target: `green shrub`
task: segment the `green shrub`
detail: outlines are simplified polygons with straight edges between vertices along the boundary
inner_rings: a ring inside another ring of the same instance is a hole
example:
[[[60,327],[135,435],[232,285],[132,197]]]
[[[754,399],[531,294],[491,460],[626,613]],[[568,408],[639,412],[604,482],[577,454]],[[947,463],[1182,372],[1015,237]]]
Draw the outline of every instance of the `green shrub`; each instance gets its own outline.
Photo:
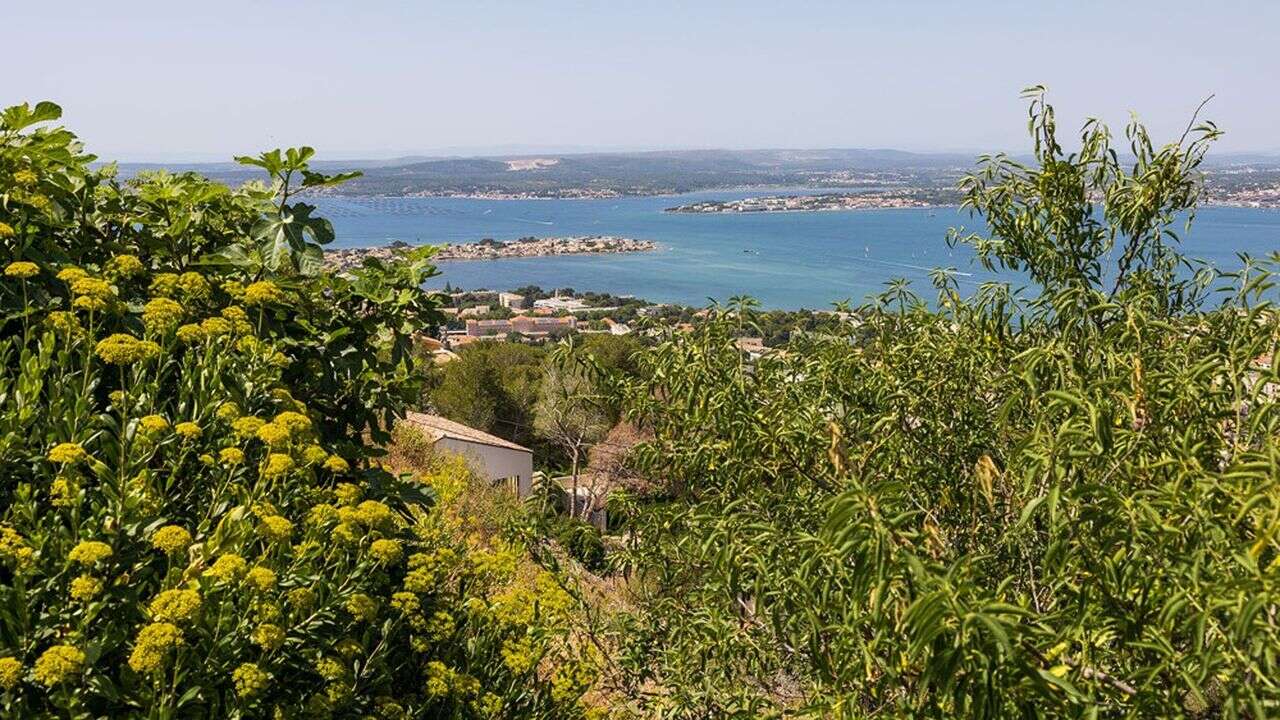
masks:
[[[267,169],[274,183],[231,190],[190,175],[153,175],[120,185],[109,170],[94,171],[68,131],[37,126],[58,117],[56,106],[10,107],[0,115],[0,251],[6,259],[0,286],[0,713],[7,717],[579,717],[592,663],[575,652],[567,634],[574,601],[543,573],[515,574],[519,546],[476,546],[453,528],[457,489],[468,482],[465,464],[445,462],[416,483],[369,466],[363,433],[384,438],[387,424],[419,391],[408,347],[414,331],[439,319],[421,281],[433,272],[424,252],[393,264],[371,263],[343,278],[320,273],[315,258],[332,230],[293,195],[292,178],[311,188],[338,181],[307,169],[308,149],[267,153],[252,162]]]

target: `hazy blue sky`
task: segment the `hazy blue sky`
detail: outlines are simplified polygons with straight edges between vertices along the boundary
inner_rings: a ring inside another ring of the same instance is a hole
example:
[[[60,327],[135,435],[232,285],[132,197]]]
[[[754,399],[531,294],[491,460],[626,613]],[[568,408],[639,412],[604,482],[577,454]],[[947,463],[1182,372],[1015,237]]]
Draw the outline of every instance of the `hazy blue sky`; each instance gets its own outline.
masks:
[[[450,148],[471,150],[507,146],[608,148],[889,147],[917,150],[1021,149],[1024,145],[1021,86],[1046,83],[1066,125],[1094,113],[1121,127],[1134,109],[1162,136],[1179,131],[1204,95],[1218,94],[1206,114],[1226,129],[1222,150],[1279,150],[1280,1],[1150,2],[782,2],[566,2],[383,2],[378,0],[85,2],[0,0],[7,70],[0,82],[0,103],[50,98],[65,106],[66,121],[103,157],[136,159],[220,157],[280,144],[313,144],[324,157],[385,156]]]

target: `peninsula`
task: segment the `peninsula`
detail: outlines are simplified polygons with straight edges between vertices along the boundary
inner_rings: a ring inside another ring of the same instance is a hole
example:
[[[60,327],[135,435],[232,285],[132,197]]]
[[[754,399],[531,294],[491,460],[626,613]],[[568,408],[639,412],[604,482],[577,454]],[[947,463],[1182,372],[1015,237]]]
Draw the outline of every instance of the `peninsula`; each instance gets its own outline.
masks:
[[[851,193],[829,193],[827,194],[772,196],[749,198],[727,201],[702,201],[666,208],[664,212],[713,214],[720,213],[794,212],[833,211],[880,208],[912,208],[931,207],[939,204],[911,194]]]
[[[509,241],[499,241],[489,238],[471,243],[443,245],[434,256],[436,261],[482,260],[559,255],[605,254],[654,251],[658,246],[653,241],[614,236],[574,236],[570,237],[525,237]],[[357,266],[367,257],[389,259],[411,246],[400,241],[383,247],[334,249],[325,251],[325,268],[338,271]]]

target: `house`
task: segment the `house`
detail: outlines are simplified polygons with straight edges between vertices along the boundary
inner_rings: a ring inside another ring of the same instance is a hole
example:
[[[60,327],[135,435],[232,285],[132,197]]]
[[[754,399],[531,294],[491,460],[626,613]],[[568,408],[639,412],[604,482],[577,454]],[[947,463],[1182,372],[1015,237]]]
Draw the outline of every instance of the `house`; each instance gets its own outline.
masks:
[[[488,314],[492,311],[489,305],[477,305],[472,307],[461,310],[456,317],[463,318],[477,317]]]
[[[512,332],[534,337],[543,336],[556,332],[566,332],[576,329],[576,319],[571,316],[563,317],[545,317],[520,315],[507,319],[481,320],[467,320],[467,335],[473,337],[500,336]]]
[[[514,310],[518,310],[524,308],[524,296],[516,293],[504,292],[500,292],[497,297],[499,306]]]
[[[568,297],[560,297],[556,297],[536,300],[534,303],[534,308],[544,308],[553,311],[559,311],[561,310],[571,312],[584,309],[588,306],[584,301],[576,298]]]
[[[436,415],[410,411],[401,422],[408,423],[422,432],[437,449],[445,450],[467,458],[474,468],[495,483],[502,483],[513,490],[521,498],[527,497],[532,490],[533,454],[531,450],[507,440]]]
[[[608,317],[606,317],[601,320],[606,326],[611,335],[625,335],[630,333],[631,329],[627,324],[618,322]]]

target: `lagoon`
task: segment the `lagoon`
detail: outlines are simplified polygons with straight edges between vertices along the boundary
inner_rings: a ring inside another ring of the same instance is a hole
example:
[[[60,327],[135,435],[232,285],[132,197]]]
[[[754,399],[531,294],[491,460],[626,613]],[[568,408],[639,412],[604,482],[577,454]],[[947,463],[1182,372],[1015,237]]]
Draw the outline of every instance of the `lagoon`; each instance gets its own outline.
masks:
[[[825,308],[842,299],[858,302],[878,292],[893,278],[907,278],[921,295],[933,297],[927,274],[935,267],[955,267],[962,290],[971,290],[992,277],[976,263],[967,247],[948,248],[945,239],[948,227],[980,224],[955,208],[728,214],[685,214],[661,212],[669,206],[702,200],[726,200],[781,192],[776,190],[703,192],[677,196],[579,200],[486,200],[462,198],[318,198],[320,213],[333,221],[338,238],[330,247],[370,247],[400,240],[414,245],[473,242],[487,237],[505,241],[525,236],[615,235],[656,241],[661,249],[646,253],[442,262],[432,285],[468,288],[508,289],[530,284],[635,295],[653,301],[697,305],[742,294],[754,296],[767,308]],[[1238,266],[1237,252],[1264,255],[1280,249],[1280,209],[1210,207],[1201,209],[1182,246],[1185,254],[1228,270]]]

